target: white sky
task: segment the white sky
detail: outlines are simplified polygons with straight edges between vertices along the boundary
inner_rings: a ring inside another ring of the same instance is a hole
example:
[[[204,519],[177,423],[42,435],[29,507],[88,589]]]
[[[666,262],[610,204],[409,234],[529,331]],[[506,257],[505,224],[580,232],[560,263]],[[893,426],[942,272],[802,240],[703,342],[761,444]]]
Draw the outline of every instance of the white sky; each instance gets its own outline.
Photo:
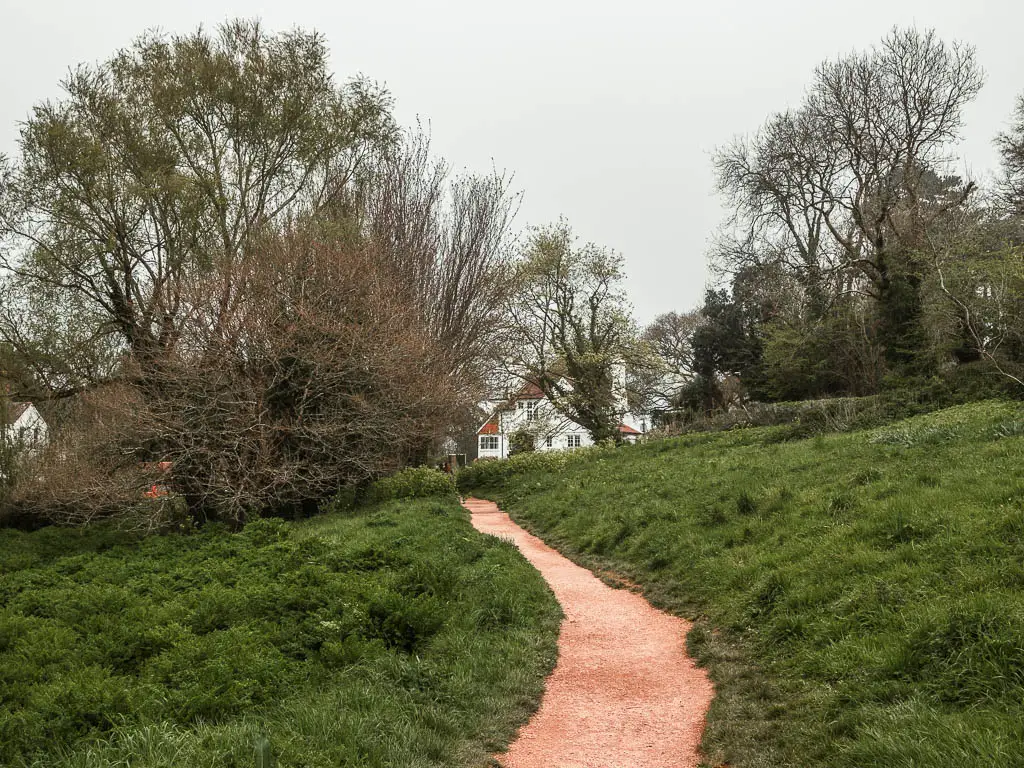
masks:
[[[14,153],[18,124],[37,101],[59,96],[59,80],[78,62],[103,60],[149,27],[180,33],[238,16],[262,18],[269,31],[299,26],[324,32],[332,49],[335,72],[342,78],[360,72],[386,84],[396,98],[398,120],[408,126],[418,117],[430,123],[435,151],[460,168],[484,171],[494,166],[515,173],[515,186],[526,193],[518,225],[545,224],[565,215],[582,238],[612,247],[626,255],[630,296],[643,323],[662,311],[690,309],[699,303],[706,283],[704,247],[722,214],[713,192],[709,153],[734,135],[754,131],[771,112],[796,104],[819,61],[877,42],[894,24],[936,28],[943,38],[974,43],[989,78],[980,98],[968,109],[966,139],[961,151],[967,170],[982,176],[998,165],[991,139],[1007,125],[1017,95],[1024,91],[1024,3],[1017,0],[863,0],[855,4],[797,0],[725,0],[715,3],[524,0],[514,3],[398,0],[354,3],[298,0],[271,4],[236,0],[77,0],[0,0],[0,153]]]

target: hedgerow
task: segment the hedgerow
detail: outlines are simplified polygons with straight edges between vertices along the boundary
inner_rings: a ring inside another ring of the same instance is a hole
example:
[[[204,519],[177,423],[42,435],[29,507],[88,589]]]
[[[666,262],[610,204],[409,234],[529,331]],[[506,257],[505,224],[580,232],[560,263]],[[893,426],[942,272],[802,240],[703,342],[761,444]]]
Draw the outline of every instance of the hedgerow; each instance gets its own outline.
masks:
[[[402,470],[392,475],[384,477],[376,481],[370,486],[366,499],[371,503],[400,499],[415,499],[437,497],[454,498],[457,492],[455,483],[452,475],[430,467],[421,466]]]
[[[479,488],[495,485],[508,478],[535,471],[558,472],[580,462],[584,462],[594,454],[606,452],[612,449],[601,446],[594,446],[570,451],[539,451],[520,453],[503,460],[491,459],[481,459],[459,470],[457,477],[457,484],[460,491],[469,492]]]

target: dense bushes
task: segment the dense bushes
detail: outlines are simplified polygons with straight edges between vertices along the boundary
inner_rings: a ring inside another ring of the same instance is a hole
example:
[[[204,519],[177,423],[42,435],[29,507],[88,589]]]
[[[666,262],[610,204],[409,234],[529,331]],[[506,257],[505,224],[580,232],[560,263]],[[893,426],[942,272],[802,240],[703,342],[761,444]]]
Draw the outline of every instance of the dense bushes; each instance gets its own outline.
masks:
[[[538,695],[553,658],[558,609],[539,577],[508,544],[474,534],[453,499],[438,498],[377,506],[353,517],[326,516],[300,525],[272,519],[253,521],[238,535],[208,525],[201,533],[137,538],[105,528],[0,531],[0,765],[81,766],[252,765],[252,742],[260,733],[269,737],[279,765],[453,765],[470,753],[479,758],[505,741]],[[392,483],[396,497],[422,492],[426,472],[413,472]]]
[[[371,485],[367,496],[371,503],[400,499],[412,499],[436,497],[453,497],[456,493],[455,481],[450,474],[428,467],[418,467],[406,469],[376,481]]]
[[[508,460],[483,459],[459,470],[457,480],[459,490],[469,492],[476,488],[496,485],[509,478],[533,471],[558,472],[596,452],[602,452],[612,450],[611,448],[592,447],[569,451],[528,452],[511,456]]]
[[[509,280],[511,225],[517,198],[503,174],[457,175],[431,153],[427,135],[398,130],[388,93],[366,79],[336,79],[322,34],[294,29],[274,35],[256,21],[236,20],[183,35],[148,32],[104,62],[74,68],[59,97],[28,115],[16,157],[3,162],[0,196],[0,341],[4,342],[4,370],[19,370],[19,397],[76,403],[53,428],[42,471],[23,471],[13,492],[17,513],[66,525],[113,517],[150,529],[163,527],[165,508],[134,504],[156,483],[180,500],[191,521],[220,520],[237,527],[254,516],[294,516],[312,511],[339,488],[361,488],[383,475],[420,462],[482,395]],[[158,480],[147,476],[146,466],[166,467]]]

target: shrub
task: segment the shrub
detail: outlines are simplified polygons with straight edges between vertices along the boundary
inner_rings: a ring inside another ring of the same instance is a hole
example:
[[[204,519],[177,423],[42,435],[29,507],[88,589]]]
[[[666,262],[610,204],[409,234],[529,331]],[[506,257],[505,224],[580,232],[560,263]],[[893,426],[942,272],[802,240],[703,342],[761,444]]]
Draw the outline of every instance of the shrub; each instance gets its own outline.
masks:
[[[536,438],[532,433],[525,429],[521,429],[510,435],[510,453],[516,455],[535,451],[536,447]]]
[[[457,493],[454,479],[451,475],[430,467],[421,466],[404,470],[378,480],[371,484],[367,494],[367,502],[376,503],[390,500],[427,498],[453,496]]]
[[[602,452],[617,449],[606,445],[578,449],[571,451],[529,452],[516,455],[506,460],[478,460],[471,465],[460,470],[457,476],[457,487],[462,491],[498,485],[506,479],[520,474],[535,471],[557,472]]]

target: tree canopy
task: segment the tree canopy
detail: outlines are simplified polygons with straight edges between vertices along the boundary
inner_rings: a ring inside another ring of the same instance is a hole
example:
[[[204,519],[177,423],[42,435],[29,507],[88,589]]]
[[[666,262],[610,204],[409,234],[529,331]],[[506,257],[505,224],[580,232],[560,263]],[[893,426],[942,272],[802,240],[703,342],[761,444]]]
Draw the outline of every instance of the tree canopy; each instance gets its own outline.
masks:
[[[101,346],[109,336],[134,354],[158,356],[178,344],[184,314],[183,285],[215,268],[229,269],[255,247],[257,239],[281,224],[315,212],[359,185],[376,157],[395,145],[396,133],[387,92],[360,78],[338,85],[328,67],[328,52],[322,35],[298,31],[271,35],[255,21],[232,21],[211,33],[201,29],[186,35],[147,34],[106,62],[77,68],[63,83],[64,97],[38,105],[21,129],[20,156],[6,164],[0,185],[0,265],[7,273],[5,306],[27,308],[44,293],[47,304],[78,307],[77,333]],[[5,312],[1,330],[11,343],[21,344],[27,312]],[[228,287],[219,304],[223,312],[238,298]],[[68,372],[53,370],[51,375],[74,382]]]

